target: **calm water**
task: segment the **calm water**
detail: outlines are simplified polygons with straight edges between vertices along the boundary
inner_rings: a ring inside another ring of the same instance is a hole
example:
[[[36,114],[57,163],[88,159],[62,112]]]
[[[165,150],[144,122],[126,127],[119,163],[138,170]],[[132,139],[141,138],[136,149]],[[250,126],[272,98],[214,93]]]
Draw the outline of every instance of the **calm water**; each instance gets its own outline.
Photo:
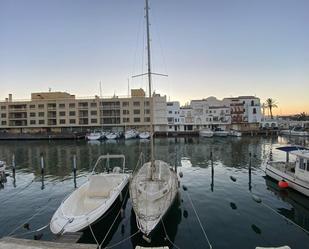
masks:
[[[309,231],[309,199],[291,190],[279,191],[275,182],[265,177],[263,164],[271,156],[275,159],[285,159],[285,155],[274,148],[279,145],[289,143],[309,146],[309,139],[265,138],[242,137],[244,138],[213,138],[209,139],[193,138],[168,138],[156,139],[155,144],[156,158],[178,165],[178,170],[183,172],[179,197],[168,214],[164,222],[170,240],[180,248],[209,248],[190,202],[194,205],[213,248],[243,248],[249,249],[258,246],[273,246],[288,245],[294,249],[301,248],[309,244],[309,236],[299,228],[281,217],[278,213],[287,217]],[[74,190],[74,180],[72,172],[72,156],[76,153],[78,169],[76,183],[78,187],[86,180],[86,176],[99,155],[109,153],[125,154],[128,168],[134,168],[140,153],[149,154],[149,143],[136,140],[122,142],[99,142],[89,143],[85,141],[54,141],[0,142],[0,159],[10,162],[13,153],[15,154],[17,167],[15,180],[9,175],[0,190],[0,238],[11,233],[20,238],[31,238],[35,235],[43,235],[41,240],[50,240],[54,238],[48,227],[39,232],[31,233],[23,227],[15,229],[28,221],[31,231],[48,224],[53,214],[65,196]],[[137,230],[135,219],[129,198],[126,202],[124,218],[118,217],[105,241],[104,246],[112,246],[134,234]],[[103,240],[118,211],[117,207],[106,219],[94,226],[94,232],[99,241]],[[133,248],[137,245],[148,245],[137,234],[114,248]],[[172,245],[164,239],[164,231],[161,225],[156,231],[151,245]],[[80,242],[95,243],[90,231],[86,229]],[[40,174],[40,154],[44,155],[46,166],[44,178]],[[252,155],[252,174],[250,183],[248,171],[250,151]],[[252,193],[261,197],[263,205],[256,203],[252,198]],[[210,155],[213,150],[214,174],[212,178]],[[236,181],[231,181],[230,176],[234,176]],[[182,190],[185,184],[187,191]]]

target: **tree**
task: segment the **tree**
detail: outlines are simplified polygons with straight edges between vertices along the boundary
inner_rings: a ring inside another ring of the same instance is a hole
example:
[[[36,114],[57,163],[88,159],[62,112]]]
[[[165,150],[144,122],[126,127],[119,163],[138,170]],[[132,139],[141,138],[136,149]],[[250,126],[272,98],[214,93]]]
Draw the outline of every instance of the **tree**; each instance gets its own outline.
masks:
[[[268,107],[271,117],[272,120],[273,118],[272,109],[275,108],[279,107],[277,106],[277,102],[273,99],[272,98],[268,98],[267,100],[266,98],[266,104],[265,102],[267,109]]]
[[[305,121],[307,118],[307,116],[305,112],[303,112],[297,115],[297,119],[300,121]]]

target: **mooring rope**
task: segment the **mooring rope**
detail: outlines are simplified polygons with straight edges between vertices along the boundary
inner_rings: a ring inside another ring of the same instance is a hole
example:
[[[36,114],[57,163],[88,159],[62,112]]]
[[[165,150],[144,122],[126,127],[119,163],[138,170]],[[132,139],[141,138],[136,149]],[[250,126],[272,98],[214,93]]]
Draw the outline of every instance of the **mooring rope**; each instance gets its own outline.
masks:
[[[171,241],[168,235],[163,221],[161,217],[161,220],[163,227],[165,235],[165,237],[175,248],[180,249],[180,247],[179,247],[174,243]]]
[[[50,221],[48,224],[34,230],[19,234],[13,235],[15,234],[11,235],[11,237],[15,237],[22,236],[37,232],[41,231],[48,227],[50,225]]]
[[[122,210],[124,202],[125,202],[127,195],[129,191],[129,188],[128,188],[121,204],[121,207],[118,213],[109,229],[104,238],[99,246],[99,249],[101,249],[102,246],[110,232],[115,223],[119,216]]]
[[[197,212],[191,198],[187,192],[185,191],[187,195],[193,210],[196,216],[202,231],[208,244],[210,249],[212,249],[212,246],[210,242],[203,226],[201,222]]]
[[[126,238],[122,240],[111,246],[108,246],[103,249],[108,249],[113,248],[117,246],[130,239],[136,235],[141,231],[139,229],[138,231]]]

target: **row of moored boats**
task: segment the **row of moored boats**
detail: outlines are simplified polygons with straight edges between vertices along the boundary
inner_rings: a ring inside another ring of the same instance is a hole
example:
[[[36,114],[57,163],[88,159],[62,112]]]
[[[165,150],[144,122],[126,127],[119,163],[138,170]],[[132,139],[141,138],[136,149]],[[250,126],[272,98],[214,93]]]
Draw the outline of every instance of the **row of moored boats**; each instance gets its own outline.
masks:
[[[240,131],[234,130],[228,130],[230,131],[219,129],[221,128],[218,128],[213,130],[209,129],[203,129],[199,131],[199,135],[202,137],[212,137],[214,136],[225,137],[229,136],[240,137],[242,136],[242,133]]]
[[[123,137],[126,139],[132,139],[136,138],[145,139],[149,139],[150,137],[150,132],[146,131],[142,132],[138,132],[138,131],[134,129],[129,129],[131,130],[128,130],[124,133],[116,131],[116,132],[97,131],[91,133],[86,136],[87,139],[90,140],[105,140],[103,139],[112,140],[119,139]]]

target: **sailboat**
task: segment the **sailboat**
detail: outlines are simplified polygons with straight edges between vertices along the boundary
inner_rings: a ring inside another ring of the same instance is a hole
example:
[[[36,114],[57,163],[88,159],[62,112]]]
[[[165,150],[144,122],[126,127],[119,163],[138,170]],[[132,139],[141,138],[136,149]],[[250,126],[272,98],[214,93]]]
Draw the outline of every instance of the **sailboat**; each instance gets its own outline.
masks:
[[[146,12],[147,50],[148,64],[148,71],[149,97],[151,104],[150,133],[151,151],[151,158],[150,162],[146,162],[138,171],[134,173],[129,187],[132,204],[136,217],[137,226],[143,234],[145,239],[148,240],[154,230],[164,217],[176,198],[178,190],[178,181],[177,174],[169,164],[163,161],[154,159],[154,140],[153,142],[154,129],[153,125],[154,113],[153,100],[151,86],[151,63],[150,44],[149,9],[148,0],[145,0],[146,6],[145,10]]]

